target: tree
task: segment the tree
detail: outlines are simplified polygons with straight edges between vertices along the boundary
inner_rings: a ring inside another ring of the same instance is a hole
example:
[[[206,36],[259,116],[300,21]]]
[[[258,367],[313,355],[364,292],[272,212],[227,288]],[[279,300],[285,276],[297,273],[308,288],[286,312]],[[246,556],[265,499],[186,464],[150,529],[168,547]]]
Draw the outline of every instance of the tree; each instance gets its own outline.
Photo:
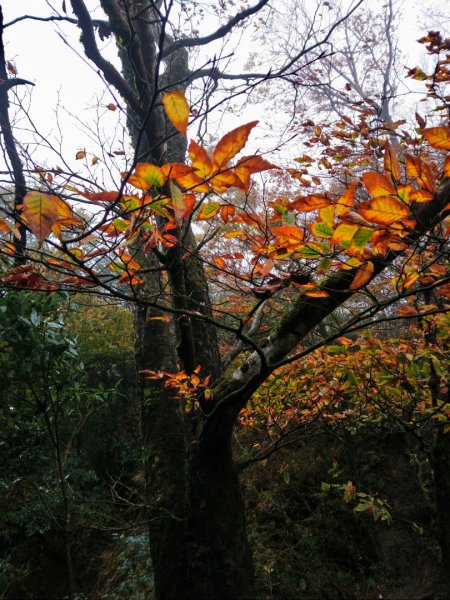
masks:
[[[235,74],[222,69],[223,59],[208,61],[205,68],[190,69],[188,51],[223,39],[269,5],[263,0],[244,8],[209,36],[188,35],[172,25],[176,3],[102,0],[105,20],[93,20],[84,0],[70,0],[74,18],[64,13],[48,17],[78,24],[84,53],[123,101],[134,154],[119,185],[106,189],[69,171],[39,169],[40,183],[25,194],[21,190],[13,208],[4,207],[2,251],[5,263],[4,286],[41,290],[96,291],[135,304],[136,362],[140,377],[143,440],[150,522],[150,543],[158,598],[252,598],[253,566],[245,528],[245,515],[232,448],[232,435],[239,415],[256,390],[278,366],[304,358],[315,346],[296,351],[299,344],[334,311],[356,296],[367,300],[353,305],[344,324],[320,345],[339,335],[379,320],[392,305],[426,287],[434,289],[447,283],[447,275],[432,273],[437,247],[441,255],[445,243],[439,229],[448,199],[448,162],[426,160],[426,155],[407,155],[405,175],[397,158],[404,148],[394,151],[387,140],[377,142],[384,154],[383,172],[369,171],[362,176],[363,188],[356,178],[338,198],[327,192],[268,202],[261,193],[254,211],[248,201],[252,175],[276,167],[258,154],[240,155],[257,121],[241,125],[224,135],[210,154],[200,141],[186,141],[187,124],[208,117],[218,83],[232,82],[217,99],[250,92],[258,83],[295,75],[308,55],[326,43],[334,30],[362,3],[357,3],[316,39],[312,36],[273,70]],[[218,331],[229,332],[240,345],[236,356],[224,372],[220,360]],[[264,339],[253,338],[261,314],[286,295],[281,311]],[[421,130],[421,134],[438,152],[449,150],[449,128],[440,126]],[[122,66],[122,73],[100,53],[97,37],[115,37]],[[218,235],[228,241],[229,252],[218,255],[206,251]],[[200,79],[206,83],[201,95],[188,104],[188,87]],[[431,251],[417,274],[412,267],[424,242]],[[375,277],[388,268],[393,272],[392,282],[380,290]],[[230,299],[241,303],[243,294],[247,304],[233,314]],[[73,201],[84,201],[92,213],[84,215]],[[33,240],[27,247],[15,223]],[[2,116],[3,130],[11,132],[10,122]],[[189,6],[182,2],[179,7],[182,16]],[[76,157],[83,161],[87,154],[80,150]],[[7,85],[8,89],[17,83],[13,77]],[[218,293],[229,288],[235,294]],[[190,165],[184,162],[187,149]]]

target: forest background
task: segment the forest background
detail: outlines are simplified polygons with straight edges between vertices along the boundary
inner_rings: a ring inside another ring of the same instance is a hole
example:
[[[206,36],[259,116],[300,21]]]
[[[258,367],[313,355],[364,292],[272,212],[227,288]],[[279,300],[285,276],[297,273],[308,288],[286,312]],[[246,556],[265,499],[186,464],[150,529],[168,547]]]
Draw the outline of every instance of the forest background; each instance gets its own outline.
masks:
[[[426,12],[434,31],[424,31],[418,46],[423,56],[405,69],[398,43],[405,37],[402,8],[392,1],[377,7],[363,0],[349,5],[261,2],[233,3],[102,0],[99,7],[73,0],[32,14],[8,14],[10,3],[2,3],[0,113],[4,166],[0,209],[2,442],[0,594],[4,597],[262,598],[287,597],[445,597],[449,587],[450,533],[448,514],[450,445],[448,435],[448,231],[450,144],[448,80],[450,44],[439,8]],[[100,96],[68,109],[63,88],[52,117],[43,111],[33,86],[51,88],[64,64],[50,70],[51,80],[32,80],[15,49],[15,37],[25,23],[33,28],[37,48],[44,47],[45,32],[59,27],[60,43],[72,47],[80,66],[70,72],[73,84],[90,88],[87,72],[103,85]]]

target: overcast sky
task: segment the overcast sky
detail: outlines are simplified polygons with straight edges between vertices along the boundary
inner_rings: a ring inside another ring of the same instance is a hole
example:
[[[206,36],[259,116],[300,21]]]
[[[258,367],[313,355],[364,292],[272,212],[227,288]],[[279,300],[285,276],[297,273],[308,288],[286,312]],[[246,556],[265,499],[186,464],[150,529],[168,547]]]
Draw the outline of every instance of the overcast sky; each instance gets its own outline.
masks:
[[[59,23],[43,23],[29,20],[20,22],[6,29],[4,34],[7,58],[12,61],[17,68],[19,76],[36,83],[31,95],[30,113],[40,132],[49,140],[63,138],[63,152],[71,164],[77,150],[86,148],[95,152],[94,145],[83,130],[83,123],[94,123],[100,114],[100,126],[109,133],[114,132],[117,125],[117,114],[107,110],[105,106],[114,99],[95,71],[84,58],[78,42],[79,33],[74,25]],[[420,24],[418,6],[424,7],[424,2],[406,2],[407,4],[400,34],[403,52],[407,55],[405,59],[407,66],[414,66],[419,59],[420,47],[413,41],[425,33]],[[49,3],[44,0],[0,0],[3,9],[5,24],[22,15],[46,16],[52,13]],[[107,51],[111,57],[115,54],[114,43],[110,41]],[[62,131],[58,131],[55,115],[57,107]],[[55,0],[54,5],[60,11],[63,0]],[[57,159],[49,154],[49,166],[53,166]],[[88,0],[89,8],[97,6],[96,0]],[[283,6],[283,0],[274,0],[274,5]],[[43,160],[41,154],[35,154],[36,160]],[[79,54],[73,51],[64,40],[74,47]],[[425,4],[435,5],[431,0],[425,0]],[[121,132],[117,131],[119,144],[121,140]],[[19,121],[22,126],[27,124],[23,121]],[[68,11],[70,3],[66,0]],[[101,96],[100,106],[98,100]]]

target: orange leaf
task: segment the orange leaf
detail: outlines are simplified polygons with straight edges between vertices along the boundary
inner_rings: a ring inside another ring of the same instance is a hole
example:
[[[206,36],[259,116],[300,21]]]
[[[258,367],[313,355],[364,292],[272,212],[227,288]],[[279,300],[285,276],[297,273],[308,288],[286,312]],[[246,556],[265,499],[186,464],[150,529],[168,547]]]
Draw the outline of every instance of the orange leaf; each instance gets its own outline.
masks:
[[[224,234],[223,237],[229,239],[236,237],[240,237],[245,235],[245,232],[242,230],[232,230],[234,231],[230,231]]]
[[[228,223],[229,219],[234,216],[235,212],[235,206],[227,204],[227,205],[222,206],[220,211],[221,217],[224,222],[224,223]]]
[[[296,209],[303,212],[308,212],[329,206],[331,204],[331,200],[325,196],[317,195],[310,195],[305,197],[300,197],[295,200],[289,206],[289,208]]]
[[[226,191],[232,187],[236,187],[242,189],[243,185],[242,182],[236,174],[231,170],[226,171],[217,173],[209,179],[209,183],[213,190],[218,193],[222,193]]]
[[[434,194],[422,188],[421,189],[412,191],[410,195],[410,200],[419,203],[429,202],[433,200],[434,198]]]
[[[52,230],[53,225],[62,218],[68,218],[72,216],[72,209],[60,198],[56,196],[35,191],[26,194],[23,201],[23,214],[31,231],[36,237],[41,245]]]
[[[194,194],[188,194],[185,194],[185,200],[186,208],[185,212],[182,219],[186,220],[189,218],[192,213],[196,203],[196,198]]]
[[[212,261],[214,265],[220,269],[226,269],[226,264],[224,260],[220,257],[219,256],[215,256]]]
[[[219,168],[224,166],[245,146],[251,130],[257,125],[258,121],[253,121],[235,129],[224,135],[218,143],[214,151],[213,158],[214,164]]]
[[[298,227],[294,225],[283,225],[278,227],[272,227],[271,232],[280,240],[284,240],[290,243],[296,243],[303,240],[303,231]]]
[[[213,166],[212,161],[206,150],[198,144],[193,140],[191,140],[188,150],[189,155],[192,165],[196,171],[198,175],[204,179],[208,178],[212,170]]]
[[[358,184],[354,182],[337,201],[336,214],[340,216],[347,214],[349,210],[349,208],[353,206],[354,202],[355,191]]]
[[[323,297],[328,297],[329,295],[329,293],[324,290],[311,290],[313,291],[309,291],[305,292],[305,295],[309,297],[316,297],[314,298]]]
[[[350,290],[354,290],[358,289],[367,283],[372,277],[374,270],[374,266],[373,262],[369,261],[359,267],[351,284],[349,287]]]
[[[89,192],[85,191],[79,191],[79,194],[95,203],[100,202],[114,202],[118,200],[119,195],[117,191],[112,191],[110,192],[106,191],[94,193]]]
[[[450,156],[447,156],[445,160],[443,168],[444,174],[445,176],[450,177]]]
[[[406,174],[411,177],[415,178],[419,184],[430,192],[434,193],[436,189],[436,178],[429,164],[419,158],[409,154],[406,154]]]
[[[268,275],[274,266],[275,262],[272,258],[269,258],[261,268],[260,270],[260,274],[264,277]]]
[[[268,161],[259,156],[254,155],[241,158],[234,169],[234,171],[243,184],[243,190],[248,191],[250,184],[250,176],[255,173],[278,168]]]
[[[408,207],[395,198],[391,197],[378,197],[371,201],[365,203],[359,207],[360,212],[365,219],[380,225],[390,225],[401,221],[410,215]]]
[[[382,197],[389,196],[396,193],[396,190],[391,181],[385,176],[373,171],[362,174],[362,179],[364,184],[372,197],[377,198]]]
[[[399,181],[401,176],[401,171],[399,162],[397,157],[389,141],[385,141],[384,168],[385,172],[389,173],[394,181]]]
[[[162,101],[167,116],[174,127],[182,134],[186,135],[190,108],[183,91],[173,91],[164,94]]]
[[[84,158],[85,158],[86,154],[85,152],[80,150],[81,151],[77,151],[76,156],[75,155],[76,160],[80,160]]]
[[[185,175],[176,176],[176,180],[180,186],[186,189],[184,190],[195,192],[209,192],[210,188],[208,184],[200,177],[194,172],[192,172]]]
[[[435,148],[441,150],[450,150],[450,126],[442,126],[438,127],[434,127],[428,128],[423,130],[423,134],[430,145]]]
[[[177,179],[178,177],[182,177],[189,174],[194,172],[194,168],[190,166],[183,163],[166,163],[161,167],[161,171],[162,171],[166,179]]]

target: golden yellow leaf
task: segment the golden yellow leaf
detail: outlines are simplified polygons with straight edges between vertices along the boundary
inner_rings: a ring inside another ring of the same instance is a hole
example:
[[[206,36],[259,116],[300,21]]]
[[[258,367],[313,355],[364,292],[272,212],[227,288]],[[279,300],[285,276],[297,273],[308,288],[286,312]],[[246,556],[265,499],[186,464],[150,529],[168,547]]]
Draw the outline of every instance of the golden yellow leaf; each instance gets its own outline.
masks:
[[[348,213],[350,208],[354,203],[354,197],[356,188],[358,184],[356,183],[352,183],[342,196],[338,200],[336,206],[336,212],[337,216],[342,216]]]
[[[388,196],[395,194],[396,190],[394,186],[390,180],[386,176],[373,171],[362,174],[362,179],[364,184],[372,197],[376,198]]]
[[[434,127],[423,129],[423,134],[430,145],[435,148],[441,150],[450,150],[450,126],[442,126],[438,127]]]
[[[73,212],[69,205],[63,200],[56,196],[35,191],[26,194],[23,201],[23,214],[26,220],[28,227],[38,240],[39,244],[42,244],[58,221],[65,221],[65,223],[59,223],[68,226],[82,222],[73,217]],[[56,227],[55,235],[60,235],[60,228]]]
[[[207,179],[211,172],[213,168],[212,160],[205,149],[193,140],[191,140],[188,150],[189,155],[192,165],[199,177]]]
[[[173,126],[182,134],[186,135],[190,108],[183,91],[172,91],[164,94],[162,101],[166,114]]]
[[[304,212],[309,212],[329,206],[332,202],[328,197],[320,195],[311,195],[304,197],[300,197],[294,200],[289,206],[289,208],[298,210]]]
[[[385,141],[384,164],[384,168],[385,172],[391,176],[394,181],[399,181],[401,175],[401,171],[400,164],[396,155],[389,141]]]
[[[367,202],[359,207],[359,210],[362,216],[369,221],[381,225],[391,225],[395,223],[400,223],[406,218],[410,216],[410,212],[408,207],[392,196],[388,196],[384,197],[379,197]]]
[[[419,185],[429,191],[434,193],[436,189],[436,178],[429,164],[418,157],[408,154],[406,156],[406,174],[410,177],[415,178]]]

